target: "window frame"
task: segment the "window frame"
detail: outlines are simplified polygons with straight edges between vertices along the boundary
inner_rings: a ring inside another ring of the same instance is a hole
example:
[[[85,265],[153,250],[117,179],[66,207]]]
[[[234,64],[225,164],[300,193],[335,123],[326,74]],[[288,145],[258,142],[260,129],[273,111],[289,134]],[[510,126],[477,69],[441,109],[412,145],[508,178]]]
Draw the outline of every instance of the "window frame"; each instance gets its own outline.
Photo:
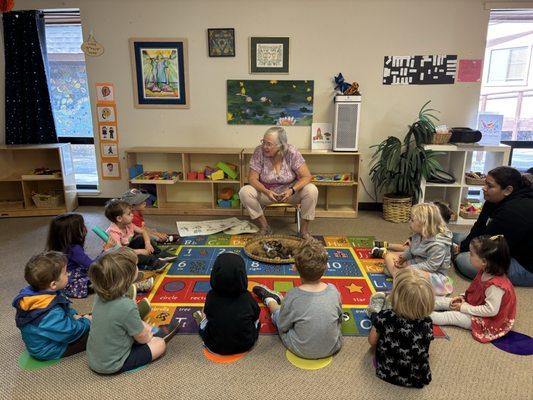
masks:
[[[50,10],[43,10],[45,21],[45,25],[77,25],[81,27],[81,19],[79,9],[54,9]],[[93,129],[93,135],[90,137],[58,136],[58,143],[68,143],[76,145],[93,145],[95,148],[95,155],[96,153],[96,149],[94,133],[94,126]],[[61,55],[57,53],[51,53],[47,55],[49,61],[56,59],[55,61],[83,61],[86,65],[86,59],[82,53],[65,53]],[[96,175],[98,180],[98,184],[80,184],[76,183],[76,190],[98,190],[99,186],[100,178],[98,171],[98,161],[96,158]],[[89,104],[91,101],[90,97],[88,94]],[[59,60],[59,58],[64,58],[63,60]]]
[[[489,61],[489,67],[487,72],[486,81],[486,87],[511,86],[523,86],[527,85],[528,81],[529,73],[529,69],[531,61],[532,46],[528,45],[523,46],[507,47],[498,48],[494,48],[490,50]],[[524,76],[522,79],[516,79],[510,80],[508,79],[511,56],[512,50],[521,49],[526,49],[526,56]],[[508,57],[507,56],[505,75],[505,80],[499,81],[492,81],[490,80],[493,55],[494,51],[502,51],[504,50],[509,50]]]

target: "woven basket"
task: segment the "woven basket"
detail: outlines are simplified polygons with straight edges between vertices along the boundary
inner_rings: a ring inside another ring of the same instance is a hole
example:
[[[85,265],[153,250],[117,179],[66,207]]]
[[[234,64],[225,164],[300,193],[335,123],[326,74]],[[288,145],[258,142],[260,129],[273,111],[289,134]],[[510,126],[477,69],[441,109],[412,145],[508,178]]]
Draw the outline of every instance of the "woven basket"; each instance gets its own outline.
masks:
[[[63,202],[63,196],[61,192],[56,193],[46,194],[41,194],[37,193],[32,195],[31,197],[33,201],[37,208],[58,208]]]
[[[410,217],[410,212],[412,204],[412,198],[403,196],[396,196],[391,194],[383,195],[383,218],[387,221],[397,223],[408,222]]]
[[[465,180],[466,184],[471,185],[484,185],[485,183],[485,179],[478,179],[472,178],[465,176]]]
[[[459,214],[462,218],[469,219],[476,219],[479,217],[480,213],[472,213],[465,211],[461,210]]]
[[[433,136],[432,144],[444,144],[448,143],[450,139],[452,134],[451,132],[447,133],[439,133],[435,132]]]
[[[244,247],[245,254],[252,259],[271,264],[283,264],[294,263],[294,258],[279,258],[281,257],[271,258],[267,257],[263,247],[263,242],[265,241],[276,240],[282,243],[284,247],[289,247],[294,250],[300,243],[302,240],[294,236],[280,235],[268,235],[266,236],[261,236],[248,242]]]

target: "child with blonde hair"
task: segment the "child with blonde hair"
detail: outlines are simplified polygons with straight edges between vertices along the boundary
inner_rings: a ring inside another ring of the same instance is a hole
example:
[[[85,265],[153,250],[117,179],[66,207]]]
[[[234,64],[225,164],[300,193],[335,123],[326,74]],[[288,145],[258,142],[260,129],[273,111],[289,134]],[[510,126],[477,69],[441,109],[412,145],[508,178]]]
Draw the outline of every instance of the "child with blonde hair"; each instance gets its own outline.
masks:
[[[379,292],[373,295],[367,311],[373,323],[368,339],[376,355],[376,375],[381,379],[393,384],[409,387],[421,388],[431,382],[431,373],[429,361],[429,351],[430,343],[434,339],[432,322],[429,316],[434,306],[434,292],[431,284],[413,269],[405,268],[397,272],[390,297],[392,309],[383,309],[385,302],[385,293]]]
[[[165,329],[158,330],[165,337],[158,337],[152,333],[152,327],[142,320],[135,302],[130,298],[125,296],[138,274],[137,263],[137,257],[132,249],[123,247],[116,250],[111,250],[90,266],[88,274],[97,295],[94,303],[92,315],[92,324],[87,345],[87,352],[89,367],[94,371],[101,374],[110,374],[128,371],[149,363],[162,355],[166,348],[166,344],[175,334],[180,326],[176,323],[171,324]]]
[[[283,297],[278,293],[262,285],[256,285],[252,289],[270,311],[273,323],[277,326],[280,337],[284,345],[293,353],[300,357],[308,359],[316,359],[330,356],[338,352],[342,346],[341,324],[342,320],[342,307],[340,295],[334,285],[325,283],[320,280],[327,268],[328,253],[319,241],[312,239],[308,239],[302,241],[294,253],[295,265],[301,277],[301,285],[290,290],[282,303]]]
[[[433,322],[439,325],[452,325],[471,330],[473,338],[482,343],[488,342],[503,336],[509,332],[514,324],[516,312],[516,297],[513,285],[507,275],[511,260],[509,248],[503,234],[490,237],[486,236],[475,237],[470,243],[470,262],[478,271],[476,276],[464,294],[455,298],[437,297],[435,306],[436,310],[445,312],[432,312],[431,317]]]
[[[411,210],[410,227],[413,232],[409,245],[402,253],[392,252],[385,253],[385,267],[394,278],[400,270],[408,267],[415,270],[432,284],[437,295],[447,295],[453,292],[453,286],[447,275],[447,271],[451,265],[451,256],[452,234],[444,222],[438,207],[431,203],[423,203],[413,206]]]

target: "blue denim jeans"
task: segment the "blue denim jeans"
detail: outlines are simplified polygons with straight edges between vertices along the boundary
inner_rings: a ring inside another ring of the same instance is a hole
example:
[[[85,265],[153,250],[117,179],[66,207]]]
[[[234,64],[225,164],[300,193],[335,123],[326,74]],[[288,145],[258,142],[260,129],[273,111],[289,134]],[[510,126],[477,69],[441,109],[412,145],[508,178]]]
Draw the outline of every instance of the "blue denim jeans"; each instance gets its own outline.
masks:
[[[527,270],[515,259],[511,258],[510,268],[507,275],[514,286],[518,286],[533,287],[533,274]],[[458,254],[455,260],[455,267],[460,274],[472,280],[477,274],[477,269],[471,264],[468,251]]]

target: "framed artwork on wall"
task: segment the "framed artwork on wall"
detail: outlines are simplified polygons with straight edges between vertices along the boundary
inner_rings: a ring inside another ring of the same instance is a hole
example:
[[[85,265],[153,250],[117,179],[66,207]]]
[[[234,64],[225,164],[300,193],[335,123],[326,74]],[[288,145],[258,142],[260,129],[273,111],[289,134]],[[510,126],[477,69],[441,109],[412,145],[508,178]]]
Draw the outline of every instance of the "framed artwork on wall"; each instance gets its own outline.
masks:
[[[139,108],[190,108],[188,77],[187,44],[187,39],[180,38],[168,39],[131,38],[130,43],[131,59],[133,71],[134,95],[134,107]]]
[[[289,73],[289,37],[250,37],[250,73]]]
[[[216,29],[208,29],[208,53],[209,57],[235,57],[235,30],[232,28],[218,28]]]

